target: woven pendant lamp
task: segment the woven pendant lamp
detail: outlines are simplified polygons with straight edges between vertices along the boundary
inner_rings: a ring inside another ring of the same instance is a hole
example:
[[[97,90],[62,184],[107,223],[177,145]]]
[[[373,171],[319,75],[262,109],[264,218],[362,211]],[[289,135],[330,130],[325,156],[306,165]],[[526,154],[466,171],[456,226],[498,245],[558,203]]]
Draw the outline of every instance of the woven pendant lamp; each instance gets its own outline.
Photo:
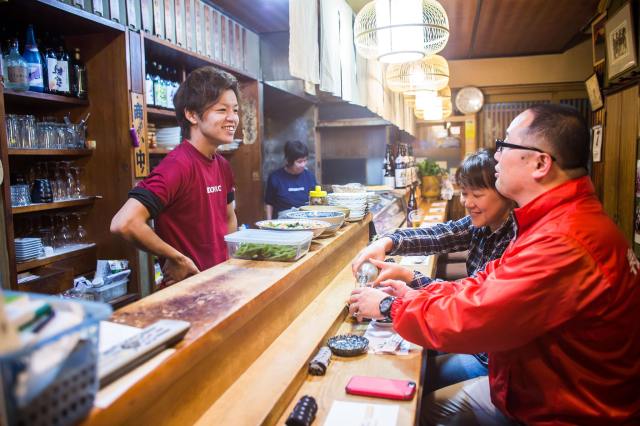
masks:
[[[386,85],[390,90],[408,95],[412,95],[419,91],[424,90],[437,91],[442,89],[448,85],[449,81],[449,68],[446,59],[438,55],[430,55],[418,61],[407,63],[389,65],[385,72],[385,79]]]
[[[354,27],[354,40],[357,52],[362,56],[369,59],[375,59],[384,63],[400,63],[418,60],[423,57],[437,53],[445,47],[449,37],[449,24],[446,12],[437,0],[374,0],[364,6],[356,16]]]
[[[436,121],[449,117],[452,113],[451,91],[448,86],[436,92],[432,91],[417,91],[415,99],[412,103],[415,108],[415,114],[417,118],[425,120]]]

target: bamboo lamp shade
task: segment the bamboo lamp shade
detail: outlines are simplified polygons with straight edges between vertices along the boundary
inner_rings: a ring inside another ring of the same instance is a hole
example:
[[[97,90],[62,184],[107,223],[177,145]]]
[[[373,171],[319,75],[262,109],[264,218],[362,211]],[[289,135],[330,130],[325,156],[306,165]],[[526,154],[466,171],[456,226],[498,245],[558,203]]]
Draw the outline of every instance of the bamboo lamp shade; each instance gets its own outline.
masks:
[[[418,61],[407,63],[389,65],[385,72],[385,79],[387,87],[392,91],[412,95],[419,91],[425,90],[436,91],[440,90],[447,86],[449,82],[449,67],[446,59],[438,55],[430,55]]]
[[[365,5],[356,16],[354,27],[354,40],[357,52],[362,56],[368,59],[374,59],[384,63],[400,63],[418,60],[423,57],[440,52],[445,46],[449,37],[449,23],[447,13],[437,0],[374,0]]]

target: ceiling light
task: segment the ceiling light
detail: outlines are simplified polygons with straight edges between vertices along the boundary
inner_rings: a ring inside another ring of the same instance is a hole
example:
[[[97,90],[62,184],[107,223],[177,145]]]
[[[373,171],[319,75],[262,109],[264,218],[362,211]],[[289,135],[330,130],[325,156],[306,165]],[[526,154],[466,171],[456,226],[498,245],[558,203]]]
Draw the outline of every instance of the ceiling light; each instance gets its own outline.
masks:
[[[431,55],[417,61],[399,64],[392,64],[388,66],[385,72],[385,81],[388,88],[393,91],[411,95],[420,90],[428,90],[437,91],[442,89],[448,85],[449,81],[449,68],[446,59],[438,55]]]
[[[354,28],[354,40],[358,53],[368,59],[375,59],[384,63],[399,63],[417,60],[425,56],[434,54],[444,49],[449,37],[449,24],[446,12],[437,0],[374,0],[364,6],[356,16]]]

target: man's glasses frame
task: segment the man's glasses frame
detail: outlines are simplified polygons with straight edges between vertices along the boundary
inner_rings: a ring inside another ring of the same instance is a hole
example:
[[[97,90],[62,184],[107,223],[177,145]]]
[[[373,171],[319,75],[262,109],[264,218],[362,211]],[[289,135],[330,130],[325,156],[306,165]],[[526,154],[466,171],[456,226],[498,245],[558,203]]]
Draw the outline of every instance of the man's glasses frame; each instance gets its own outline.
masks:
[[[496,152],[502,152],[503,148],[526,150],[535,151],[540,153],[547,154],[553,161],[557,161],[555,157],[547,152],[535,147],[531,147],[527,146],[512,144],[505,142],[501,139],[496,139],[495,144]]]

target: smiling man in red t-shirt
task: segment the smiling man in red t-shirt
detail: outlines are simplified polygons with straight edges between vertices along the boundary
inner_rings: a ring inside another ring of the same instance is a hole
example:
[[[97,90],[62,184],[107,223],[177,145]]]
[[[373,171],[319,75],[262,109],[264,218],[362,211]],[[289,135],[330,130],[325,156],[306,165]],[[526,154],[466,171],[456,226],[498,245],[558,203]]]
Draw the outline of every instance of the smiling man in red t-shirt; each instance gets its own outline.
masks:
[[[169,285],[224,261],[228,257],[223,235],[236,231],[237,221],[233,207],[234,195],[234,183],[230,163],[215,152],[219,145],[231,143],[239,122],[237,80],[230,74],[211,67],[203,67],[192,72],[181,85],[174,98],[177,121],[181,128],[183,141],[155,168],[151,174],[130,191],[128,200],[112,220],[111,230],[137,246],[160,257],[164,276],[164,284]],[[155,221],[155,231],[147,223],[152,217]]]

